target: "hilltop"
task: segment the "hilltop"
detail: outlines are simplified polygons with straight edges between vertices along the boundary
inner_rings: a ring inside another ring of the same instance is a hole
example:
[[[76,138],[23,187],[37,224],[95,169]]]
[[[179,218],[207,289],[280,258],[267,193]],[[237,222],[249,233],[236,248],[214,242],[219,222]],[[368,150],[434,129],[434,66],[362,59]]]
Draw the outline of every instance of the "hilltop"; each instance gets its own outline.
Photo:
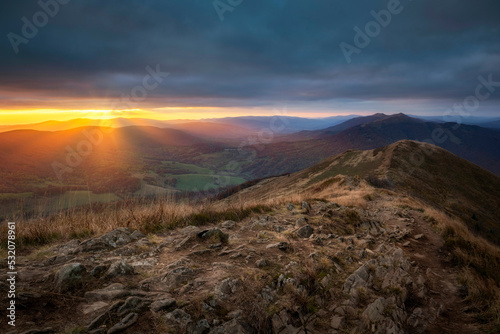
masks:
[[[494,243],[498,224],[498,177],[435,146],[412,141],[402,141],[376,150],[346,152],[305,170],[290,175],[262,180],[221,200],[195,205],[163,201],[144,206],[130,204],[75,211],[45,219],[17,223],[18,261],[18,330],[33,333],[283,333],[463,333],[496,332],[500,327],[500,275],[496,269],[500,264],[500,248]],[[427,152],[423,162],[408,169],[409,156],[419,151]],[[471,226],[469,212],[474,212],[480,224]],[[462,202],[464,208],[457,207],[451,199]],[[467,185],[459,188],[458,177]]]

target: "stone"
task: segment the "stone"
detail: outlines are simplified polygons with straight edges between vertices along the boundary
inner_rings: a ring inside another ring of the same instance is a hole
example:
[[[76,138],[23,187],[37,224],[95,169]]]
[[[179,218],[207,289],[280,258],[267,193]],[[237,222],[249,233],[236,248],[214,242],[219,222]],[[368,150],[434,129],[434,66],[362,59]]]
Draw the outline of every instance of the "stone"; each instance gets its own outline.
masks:
[[[120,332],[130,327],[136,323],[138,319],[139,315],[136,313],[130,313],[122,319],[122,320],[107,331],[107,334],[112,334]]]
[[[288,203],[287,205],[287,209],[290,211],[292,211],[296,208],[295,207],[292,203]]]
[[[103,310],[103,309],[108,307],[109,305],[108,303],[101,301],[99,301],[88,305],[84,305],[82,309],[83,314],[88,314],[93,313],[97,311]]]
[[[236,319],[227,322],[220,326],[213,329],[208,333],[210,334],[249,334],[252,332]]]
[[[304,201],[302,201],[301,205],[302,209],[303,209],[307,212],[309,212],[311,209],[311,207],[308,202]]]
[[[109,268],[105,265],[98,265],[92,269],[90,273],[91,276],[95,277],[99,277],[103,275],[106,271]]]
[[[166,282],[167,286],[171,288],[174,288],[180,285],[184,282],[193,279],[196,274],[196,272],[192,269],[188,267],[180,267],[171,270],[166,273],[161,280],[165,282]]]
[[[186,247],[190,241],[191,242],[195,238],[195,234],[193,234],[186,237],[175,246],[175,250],[178,251],[179,251]]]
[[[241,318],[240,317],[242,316],[243,312],[244,311],[237,309],[239,310],[232,311],[227,314],[227,317],[231,319]]]
[[[59,291],[67,291],[81,284],[82,279],[86,273],[86,268],[82,264],[78,263],[74,263],[63,266],[57,273],[56,276],[56,286]]]
[[[281,242],[277,243],[269,244],[265,247],[268,249],[275,248],[277,248],[283,251],[286,251],[290,249],[290,247],[289,243],[285,242]]]
[[[190,332],[194,334],[202,334],[207,332],[210,328],[210,326],[207,320],[206,319],[202,319],[198,321],[194,327]]]
[[[268,263],[266,259],[260,259],[256,261],[256,267],[261,268],[262,268],[268,265]]]
[[[383,319],[385,315],[383,315],[386,305],[386,299],[382,297],[380,297],[370,304],[368,306],[365,310],[362,315],[362,317],[368,320],[372,323],[377,322]]]
[[[344,317],[338,316],[333,316],[331,319],[330,324],[332,328],[337,330],[340,329],[341,329],[345,322]]]
[[[131,234],[130,235],[130,239],[134,240],[138,240],[144,238],[146,238],[146,235],[145,235],[139,231],[137,230],[136,230]]]
[[[185,328],[192,321],[190,315],[184,311],[180,309],[175,309],[175,310],[171,312],[166,314],[166,319],[171,322],[177,323],[182,327],[180,328]]]
[[[225,222],[221,223],[221,227],[223,228],[230,229],[234,228],[236,226],[236,222],[232,221],[233,220],[229,220],[227,221],[223,221]]]
[[[92,291],[87,291],[84,295],[86,299],[90,301],[95,300],[111,300],[124,297],[128,295],[128,291],[126,291],[124,285],[119,283],[114,283],[103,289],[96,290]]]
[[[273,227],[274,231],[280,233],[286,230],[286,227],[282,226],[278,224],[274,224]]]
[[[222,243],[227,243],[228,239],[229,239],[229,235],[223,232],[219,229],[218,228],[215,228],[211,229],[202,231],[197,234],[199,238],[206,239],[215,239],[221,242]]]
[[[308,221],[306,217],[302,217],[298,218],[295,222],[295,226],[297,227],[301,227],[305,225],[307,225]]]
[[[108,250],[117,248],[131,242],[133,240],[131,237],[132,231],[128,228],[121,227],[110,232],[105,234],[98,238],[89,239],[83,242],[73,251],[74,253],[87,252],[92,252]]]
[[[133,267],[122,261],[117,261],[113,263],[112,263],[106,273],[107,278],[125,275],[131,275],[135,274],[135,271]]]
[[[215,289],[214,294],[222,297],[233,294],[238,290],[240,283],[241,282],[237,279],[225,278]]]
[[[167,298],[165,299],[157,300],[151,304],[151,310],[155,312],[172,308],[176,306],[176,300],[172,298]]]
[[[151,300],[149,300],[141,298],[135,296],[131,296],[126,299],[123,305],[120,306],[117,311],[118,315],[122,316],[126,314],[131,312],[140,313],[146,310],[151,303]]]
[[[419,240],[424,238],[424,235],[422,234],[418,234],[414,236],[415,241],[416,240]]]
[[[303,238],[309,238],[314,232],[313,228],[308,225],[307,225],[300,228],[295,232],[298,237]]]

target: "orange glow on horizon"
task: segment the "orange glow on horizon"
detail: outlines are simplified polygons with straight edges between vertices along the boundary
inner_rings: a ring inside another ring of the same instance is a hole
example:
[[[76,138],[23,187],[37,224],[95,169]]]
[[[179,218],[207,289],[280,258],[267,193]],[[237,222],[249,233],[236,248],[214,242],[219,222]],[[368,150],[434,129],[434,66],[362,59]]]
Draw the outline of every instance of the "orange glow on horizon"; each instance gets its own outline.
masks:
[[[122,110],[109,110],[89,109],[75,110],[53,109],[36,109],[12,110],[0,109],[0,126],[5,125],[17,125],[39,123],[49,121],[67,121],[81,118],[86,119],[109,120],[117,118],[141,118],[157,120],[197,120],[211,118],[236,117],[243,116],[271,116],[275,115],[317,118],[351,114],[343,112],[328,113],[322,112],[305,112],[273,109],[243,108],[199,107],[164,107],[147,110],[140,109]]]

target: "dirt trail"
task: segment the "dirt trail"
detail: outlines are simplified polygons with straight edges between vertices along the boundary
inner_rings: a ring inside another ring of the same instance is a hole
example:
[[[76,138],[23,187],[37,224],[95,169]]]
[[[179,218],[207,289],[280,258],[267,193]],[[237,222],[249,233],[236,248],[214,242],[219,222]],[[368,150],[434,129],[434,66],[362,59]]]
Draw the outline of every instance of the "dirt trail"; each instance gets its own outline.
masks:
[[[451,265],[450,256],[445,249],[442,237],[424,218],[425,214],[418,210],[403,210],[400,218],[395,217],[393,208],[387,208],[381,212],[379,217],[388,229],[406,229],[409,233],[408,237],[398,244],[412,260],[416,262],[418,266],[425,275],[429,289],[429,295],[442,306],[439,318],[426,329],[425,333],[434,334],[461,334],[482,333],[477,327],[473,318],[464,312],[466,306],[459,292],[460,286],[457,280],[460,271]],[[388,203],[374,203],[372,207],[380,207]]]

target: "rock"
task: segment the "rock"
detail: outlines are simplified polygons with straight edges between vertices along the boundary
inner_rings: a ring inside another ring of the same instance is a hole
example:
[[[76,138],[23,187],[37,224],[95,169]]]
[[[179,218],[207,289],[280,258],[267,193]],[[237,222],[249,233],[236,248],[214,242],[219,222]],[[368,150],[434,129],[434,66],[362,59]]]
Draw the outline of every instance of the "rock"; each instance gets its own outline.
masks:
[[[331,319],[330,324],[332,328],[337,330],[340,329],[341,329],[345,322],[344,317],[338,316],[333,316]]]
[[[190,235],[185,238],[175,246],[175,250],[178,251],[179,251],[186,247],[190,241],[194,240],[196,234],[191,234],[193,235]]]
[[[227,314],[227,317],[231,319],[236,319],[241,317],[243,313],[243,311],[238,309],[239,310],[232,311]]]
[[[274,224],[273,227],[274,231],[280,233],[286,230],[286,227],[282,226],[278,224]]]
[[[283,251],[286,251],[290,249],[290,247],[289,243],[285,242],[280,242],[278,243],[270,244],[266,246],[267,249],[276,248],[277,248]]]
[[[382,297],[380,297],[370,304],[368,306],[365,310],[362,315],[362,317],[366,319],[370,322],[372,323],[377,322],[383,319],[384,317],[384,311],[386,307],[386,299]]]
[[[117,311],[118,315],[122,316],[130,312],[141,313],[146,310],[151,303],[151,300],[149,300],[141,298],[134,296],[127,298],[124,304],[119,307]]]
[[[180,309],[175,309],[175,310],[171,312],[166,314],[166,319],[171,322],[173,322],[179,324],[181,328],[185,328],[192,321],[190,315],[184,311]]]
[[[98,265],[92,269],[90,273],[91,276],[95,277],[99,277],[103,275],[106,271],[109,268],[105,265]]]
[[[298,218],[295,222],[295,226],[297,227],[301,227],[305,225],[307,225],[308,221],[309,220],[305,217],[302,217]]]
[[[227,322],[220,326],[213,329],[208,333],[210,334],[248,334],[252,333],[252,332],[236,319]]]
[[[106,276],[109,278],[124,275],[131,275],[135,274],[135,271],[133,267],[122,261],[118,261],[111,264],[107,272],[106,271]]]
[[[130,327],[136,323],[138,319],[139,315],[136,313],[130,313],[122,319],[122,320],[107,331],[107,334],[112,334],[120,332]]]
[[[415,241],[416,240],[419,240],[424,238],[424,234],[418,234],[414,236]]]
[[[75,258],[73,257],[75,256],[65,255],[58,255],[50,258],[43,262],[43,263],[45,266],[54,265],[58,265],[69,261]]]
[[[223,232],[219,229],[218,228],[215,228],[211,229],[202,231],[197,234],[199,238],[206,239],[214,239],[219,241],[222,243],[227,243],[228,239],[229,239],[229,235]]]
[[[88,252],[92,252],[108,250],[113,249],[131,242],[133,240],[131,236],[134,233],[128,228],[121,227],[110,232],[98,238],[89,239],[81,243],[72,253]],[[139,235],[137,233],[134,237]]]
[[[131,234],[130,235],[130,239],[134,240],[138,240],[144,238],[146,238],[146,235],[145,235],[139,231],[137,230],[136,230]]]
[[[124,285],[119,283],[114,283],[102,289],[91,291],[85,292],[84,297],[89,301],[109,301],[130,296],[145,296],[148,295],[144,292],[136,290],[129,290],[125,289]]]
[[[152,303],[151,306],[151,310],[155,312],[172,308],[176,306],[176,300],[171,298],[165,298],[167,299],[158,300]]]
[[[174,288],[186,281],[193,279],[196,274],[196,272],[192,269],[188,267],[180,267],[169,271],[165,274],[161,280],[165,282],[166,282],[167,286],[171,288]]]
[[[109,306],[109,304],[105,302],[101,301],[99,301],[89,305],[84,305],[82,310],[83,314],[88,314],[93,313],[97,311],[102,310],[107,307]]]
[[[64,266],[57,272],[56,277],[56,288],[60,291],[67,291],[76,287],[81,284],[81,280],[86,273],[86,268],[82,264],[78,263],[73,263]]]
[[[290,211],[292,211],[296,208],[295,207],[292,203],[288,203],[287,205],[287,209]]]
[[[308,202],[304,201],[303,201],[301,205],[302,209],[304,209],[307,213],[310,212],[311,208],[311,207]]]
[[[215,288],[214,293],[214,294],[218,296],[223,297],[233,294],[237,291],[240,285],[240,281],[237,279],[226,278]]]
[[[298,237],[303,238],[309,238],[314,232],[313,228],[308,225],[307,225],[298,229],[295,233]]]
[[[290,333],[299,334],[304,334],[307,332],[302,329],[295,326],[303,327],[302,326],[301,320],[295,321],[297,319],[292,319],[289,314],[286,310],[282,310],[281,312],[274,314],[271,320],[272,328],[274,333],[281,333],[286,334]]]
[[[266,259],[260,259],[256,261],[256,267],[261,268],[262,268],[268,265],[268,263]]]
[[[202,319],[198,321],[194,327],[190,332],[194,334],[202,334],[207,332],[210,328],[210,326],[207,320],[206,319]]]
[[[235,227],[236,226],[236,222],[232,221],[233,220],[229,220],[227,221],[223,221],[225,222],[221,223],[221,227],[228,229],[231,229]]]

